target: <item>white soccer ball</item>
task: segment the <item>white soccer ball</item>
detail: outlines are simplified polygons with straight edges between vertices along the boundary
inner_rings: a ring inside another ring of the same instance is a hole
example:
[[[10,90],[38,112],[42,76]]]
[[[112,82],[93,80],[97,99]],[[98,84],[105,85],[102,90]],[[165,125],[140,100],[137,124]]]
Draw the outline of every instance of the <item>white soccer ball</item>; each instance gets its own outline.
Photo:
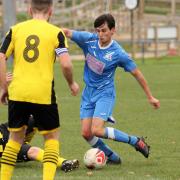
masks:
[[[84,163],[86,167],[90,169],[94,169],[96,168],[98,169],[103,167],[104,166],[105,166],[107,158],[106,157],[104,152],[97,148],[93,148],[91,149],[90,149],[85,153],[84,158]]]

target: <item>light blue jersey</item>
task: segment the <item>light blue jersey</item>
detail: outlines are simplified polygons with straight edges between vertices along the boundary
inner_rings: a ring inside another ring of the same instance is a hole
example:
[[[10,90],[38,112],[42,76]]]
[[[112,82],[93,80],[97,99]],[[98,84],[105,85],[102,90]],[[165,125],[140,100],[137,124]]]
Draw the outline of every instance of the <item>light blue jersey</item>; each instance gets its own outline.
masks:
[[[83,32],[73,31],[72,36],[72,40],[78,44],[83,51],[85,56],[84,76],[84,80],[86,85],[82,93],[80,111],[80,116],[81,120],[91,120],[97,118],[101,120],[106,121],[112,115],[113,109],[115,102],[115,96],[114,77],[116,68],[119,67],[123,68],[126,72],[131,72],[136,69],[137,66],[124,50],[116,41],[112,40],[107,47],[101,47],[99,43],[99,39],[97,34],[87,32]],[[119,142],[129,143],[139,151],[147,158],[149,154],[149,149],[145,143],[141,140],[135,136],[131,136],[117,129],[111,127],[107,127],[103,129],[105,131],[104,135],[95,134],[88,142],[93,148],[98,148],[104,151],[109,161],[118,164],[122,163],[120,157],[114,152],[103,142],[101,138],[112,139]],[[98,121],[91,121],[93,123],[91,124],[86,123],[90,121],[86,121],[84,124],[85,129],[83,133],[89,134],[93,125],[92,124]],[[139,148],[137,143],[141,142],[146,149],[147,147],[147,152]],[[94,124],[98,126],[98,122]],[[97,128],[96,131],[100,129]],[[103,127],[99,127],[101,129]]]
[[[85,56],[84,76],[84,80],[87,86],[93,87],[99,89],[106,87],[113,87],[114,85],[114,77],[115,71],[117,67],[121,67],[126,71],[130,72],[136,68],[136,64],[134,62],[119,44],[114,40],[112,40],[110,44],[106,47],[100,47],[98,38],[97,34],[93,33],[78,31],[73,31],[72,37],[71,39],[78,44],[83,51]]]
[[[113,40],[111,42],[108,46],[102,48],[99,44],[99,40],[97,34],[93,33],[85,32],[73,31],[72,36],[72,40],[78,44],[83,51],[85,56],[84,79],[86,86],[83,91],[81,101],[80,115],[81,119],[96,117],[100,118],[107,121],[108,117],[112,115],[112,113],[115,101],[114,74],[117,67],[122,67],[126,71],[130,72],[136,68],[136,64],[134,62],[117,42]]]

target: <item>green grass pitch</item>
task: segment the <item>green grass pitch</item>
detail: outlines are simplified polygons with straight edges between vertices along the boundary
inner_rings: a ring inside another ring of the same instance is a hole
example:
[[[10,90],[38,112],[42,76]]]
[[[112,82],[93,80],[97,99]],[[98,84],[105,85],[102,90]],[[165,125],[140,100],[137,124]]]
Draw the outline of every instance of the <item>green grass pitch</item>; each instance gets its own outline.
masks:
[[[76,158],[80,160],[80,168],[70,173],[65,173],[57,169],[56,179],[67,180],[83,180],[87,179],[96,180],[166,180],[180,180],[180,171],[179,167],[180,157],[180,145],[179,141],[180,137],[180,58],[170,58],[166,57],[157,60],[151,59],[146,60],[144,64],[140,61],[137,61],[138,67],[142,70],[155,97],[159,98],[161,102],[161,108],[158,110],[154,110],[149,104],[142,90],[135,80],[130,74],[118,69],[116,73],[116,86],[117,98],[113,116],[118,120],[115,127],[133,135],[144,136],[148,137],[147,141],[151,146],[151,153],[149,159],[145,159],[140,153],[135,151],[133,148],[126,144],[115,142],[110,140],[106,140],[109,146],[121,155],[123,161],[122,165],[106,165],[103,169],[93,171],[91,176],[87,176],[88,169],[85,168],[83,164],[83,156],[86,150],[90,148],[81,136],[80,131],[79,109],[80,99],[80,94],[76,97],[72,97],[65,81],[62,76],[58,63],[55,64],[55,85],[57,98],[59,105],[61,124],[60,136],[61,148],[61,152],[62,156],[71,159]],[[35,162],[30,162],[26,163],[18,163],[13,176],[13,180],[24,180],[28,179],[37,180],[42,179],[42,167],[41,163]],[[83,61],[73,62],[74,68],[75,78],[80,85],[82,92],[83,82]],[[0,105],[0,122],[6,121],[7,117],[7,110],[5,106]],[[43,147],[43,141],[41,135],[36,135],[31,144]]]

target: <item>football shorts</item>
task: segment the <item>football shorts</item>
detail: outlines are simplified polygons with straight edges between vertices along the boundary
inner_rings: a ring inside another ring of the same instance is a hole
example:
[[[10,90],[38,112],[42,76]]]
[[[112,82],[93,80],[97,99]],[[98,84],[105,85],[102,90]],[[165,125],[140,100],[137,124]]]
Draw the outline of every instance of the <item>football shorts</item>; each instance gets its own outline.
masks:
[[[58,110],[57,104],[43,105],[45,104],[37,104],[26,102],[12,101],[10,100],[8,104],[8,118],[9,130],[12,131],[16,131],[26,125],[27,126],[28,125],[29,115],[31,115],[32,114],[34,118],[34,125],[40,132],[44,132],[53,130],[59,127],[60,126]]]
[[[82,94],[80,110],[80,117],[82,120],[86,118],[92,118],[97,117],[104,120],[105,121],[107,121],[108,117],[112,115],[112,113],[115,101],[115,89],[111,87],[112,88],[101,89],[97,89],[90,87],[88,87],[86,86]]]

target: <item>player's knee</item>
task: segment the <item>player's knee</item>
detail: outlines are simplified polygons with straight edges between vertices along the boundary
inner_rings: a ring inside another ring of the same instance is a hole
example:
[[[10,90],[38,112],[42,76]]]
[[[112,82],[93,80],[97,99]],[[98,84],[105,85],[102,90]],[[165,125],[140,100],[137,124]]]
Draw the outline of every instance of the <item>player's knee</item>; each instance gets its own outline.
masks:
[[[57,129],[56,131],[45,133],[47,134],[43,134],[45,140],[54,139],[58,140],[59,136],[59,130]]]
[[[20,144],[23,144],[24,140],[24,137],[26,129],[27,128],[23,127],[18,131],[17,132],[15,131],[10,131],[9,138],[10,139]]]
[[[91,129],[93,136],[102,137],[103,135],[103,129],[100,127],[94,126],[93,125]]]
[[[83,138],[87,140],[91,139],[92,135],[91,131],[89,130],[82,130],[81,134]]]

